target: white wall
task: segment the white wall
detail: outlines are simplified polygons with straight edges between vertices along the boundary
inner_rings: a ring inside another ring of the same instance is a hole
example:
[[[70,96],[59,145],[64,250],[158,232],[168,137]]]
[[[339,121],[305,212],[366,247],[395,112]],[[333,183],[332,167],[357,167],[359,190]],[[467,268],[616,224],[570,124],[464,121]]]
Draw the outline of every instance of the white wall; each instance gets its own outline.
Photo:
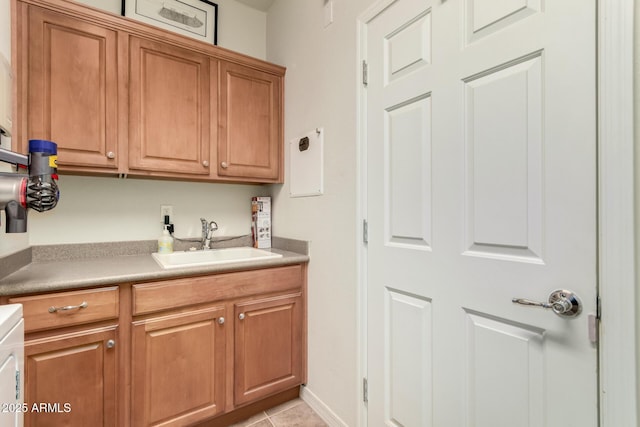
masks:
[[[220,225],[214,236],[234,236],[250,234],[251,196],[268,195],[268,188],[262,186],[149,180],[96,177],[61,176],[59,182],[61,196],[58,206],[53,210],[41,213],[29,211],[28,227],[31,245],[47,244],[146,240],[157,239],[161,233],[160,205],[172,205],[174,212],[175,236],[180,237],[201,237],[201,216]]]
[[[266,42],[267,36],[266,17],[266,13],[251,8],[234,0],[213,0],[213,2],[218,4],[218,45],[222,47],[258,58],[262,59],[266,59]]]
[[[6,57],[9,62],[11,62],[11,9],[9,1],[2,1],[0,4],[0,53]]]
[[[359,412],[358,392],[361,384],[358,374],[358,291],[356,259],[358,223],[356,217],[357,194],[356,105],[357,82],[356,19],[374,0],[334,0],[334,23],[324,29],[323,22],[323,1],[276,0],[267,15],[267,59],[287,67],[285,91],[285,142],[317,127],[325,127],[324,196],[290,199],[287,175],[284,186],[274,186],[274,227],[281,236],[311,240],[311,261],[309,267],[309,368],[308,389],[327,405],[349,426],[356,426]]]
[[[635,90],[634,97],[634,107],[635,127],[634,131],[636,151],[635,159],[636,177],[635,175],[636,201],[636,249],[635,253],[638,258],[636,261],[636,272],[640,271],[640,217],[638,213],[640,213],[640,136],[640,7],[636,2],[635,6],[634,29],[635,33],[634,54],[634,86]],[[640,347],[640,317],[636,321],[636,343]],[[637,301],[636,302],[636,313],[640,316],[640,292],[636,292]],[[640,373],[640,357],[637,361],[637,367],[636,372]],[[638,388],[637,395],[640,396],[640,381],[637,381]],[[640,403],[638,406],[638,419],[640,419]],[[638,348],[635,354],[640,354],[640,348]],[[640,278],[636,278],[637,283]]]
[[[29,242],[29,237],[27,233],[5,234],[5,219],[4,210],[0,215],[0,256],[12,253],[20,250],[28,246]],[[10,1],[0,1],[0,53],[11,63],[11,24]],[[0,144],[2,148],[11,149],[11,139],[2,137]],[[0,172],[10,172],[12,167],[0,162]],[[0,93],[0,97],[6,94]]]
[[[77,2],[86,4],[97,8],[102,9],[120,16],[121,12],[122,0],[76,0]]]
[[[266,58],[266,13],[251,8],[234,0],[211,0],[218,5],[218,45],[222,47],[262,59]],[[121,0],[76,0],[78,1],[110,12],[119,15],[121,14]]]
[[[29,233],[15,233],[9,234],[5,233],[5,216],[4,209],[0,215],[0,257],[17,252],[28,247],[29,245]]]

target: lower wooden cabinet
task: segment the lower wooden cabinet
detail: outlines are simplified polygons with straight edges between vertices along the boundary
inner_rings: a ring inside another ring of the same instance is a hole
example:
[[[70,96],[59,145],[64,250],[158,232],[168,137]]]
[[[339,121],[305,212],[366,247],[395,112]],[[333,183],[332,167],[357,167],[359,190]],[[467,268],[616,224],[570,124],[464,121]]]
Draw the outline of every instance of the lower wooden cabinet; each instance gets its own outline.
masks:
[[[25,414],[25,427],[88,426],[116,426],[116,342],[117,326],[98,329],[92,329],[66,334],[25,341],[25,401],[27,410]]]
[[[137,284],[132,289],[133,312],[132,335],[132,421],[134,426],[185,425],[199,422],[291,389],[303,383],[305,350],[304,305],[304,267],[299,265],[285,267]]]
[[[291,294],[236,303],[234,309],[235,313],[234,390],[234,403],[239,405],[265,397],[279,391],[286,390],[301,383],[302,369],[302,318],[303,314],[301,292]]]
[[[0,297],[0,303],[22,303],[25,323],[25,400],[28,410],[25,414],[25,427],[88,426],[97,427],[188,426],[213,420],[214,425],[226,425],[225,417],[234,418],[236,409],[250,415],[252,408],[264,404],[263,399],[277,399],[305,381],[306,338],[305,313],[306,265],[290,265],[281,267],[159,281],[17,297]]]
[[[185,425],[200,420],[212,417],[224,410],[225,374],[225,345],[226,331],[224,307],[213,307],[176,314],[163,315],[133,322],[132,333],[132,418],[134,426],[172,426]]]

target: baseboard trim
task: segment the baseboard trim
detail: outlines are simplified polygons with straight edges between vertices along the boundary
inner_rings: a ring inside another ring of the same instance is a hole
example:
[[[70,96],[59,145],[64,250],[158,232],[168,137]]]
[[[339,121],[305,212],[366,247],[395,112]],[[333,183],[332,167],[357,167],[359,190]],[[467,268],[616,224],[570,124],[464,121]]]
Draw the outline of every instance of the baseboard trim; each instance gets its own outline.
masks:
[[[305,386],[301,386],[300,391],[300,398],[310,407],[331,427],[348,427],[348,425],[335,414],[323,401]]]

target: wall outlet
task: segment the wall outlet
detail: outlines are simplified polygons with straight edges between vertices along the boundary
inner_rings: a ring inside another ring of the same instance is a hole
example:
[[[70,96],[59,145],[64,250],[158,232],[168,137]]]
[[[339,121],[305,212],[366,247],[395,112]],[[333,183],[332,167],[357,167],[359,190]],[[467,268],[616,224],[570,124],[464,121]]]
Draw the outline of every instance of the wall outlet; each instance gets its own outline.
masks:
[[[161,224],[164,224],[164,220],[165,216],[169,215],[169,223],[173,223],[173,206],[169,205],[161,205]]]

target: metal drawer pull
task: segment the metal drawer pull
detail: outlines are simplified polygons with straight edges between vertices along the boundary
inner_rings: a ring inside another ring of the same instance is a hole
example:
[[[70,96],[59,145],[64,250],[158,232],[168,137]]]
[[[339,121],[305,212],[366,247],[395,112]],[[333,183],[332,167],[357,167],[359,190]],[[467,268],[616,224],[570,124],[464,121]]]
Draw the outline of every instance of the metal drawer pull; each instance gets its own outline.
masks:
[[[84,301],[79,305],[74,305],[58,307],[53,306],[48,309],[49,313],[55,313],[59,311],[67,311],[86,308],[88,307],[88,302]]]

